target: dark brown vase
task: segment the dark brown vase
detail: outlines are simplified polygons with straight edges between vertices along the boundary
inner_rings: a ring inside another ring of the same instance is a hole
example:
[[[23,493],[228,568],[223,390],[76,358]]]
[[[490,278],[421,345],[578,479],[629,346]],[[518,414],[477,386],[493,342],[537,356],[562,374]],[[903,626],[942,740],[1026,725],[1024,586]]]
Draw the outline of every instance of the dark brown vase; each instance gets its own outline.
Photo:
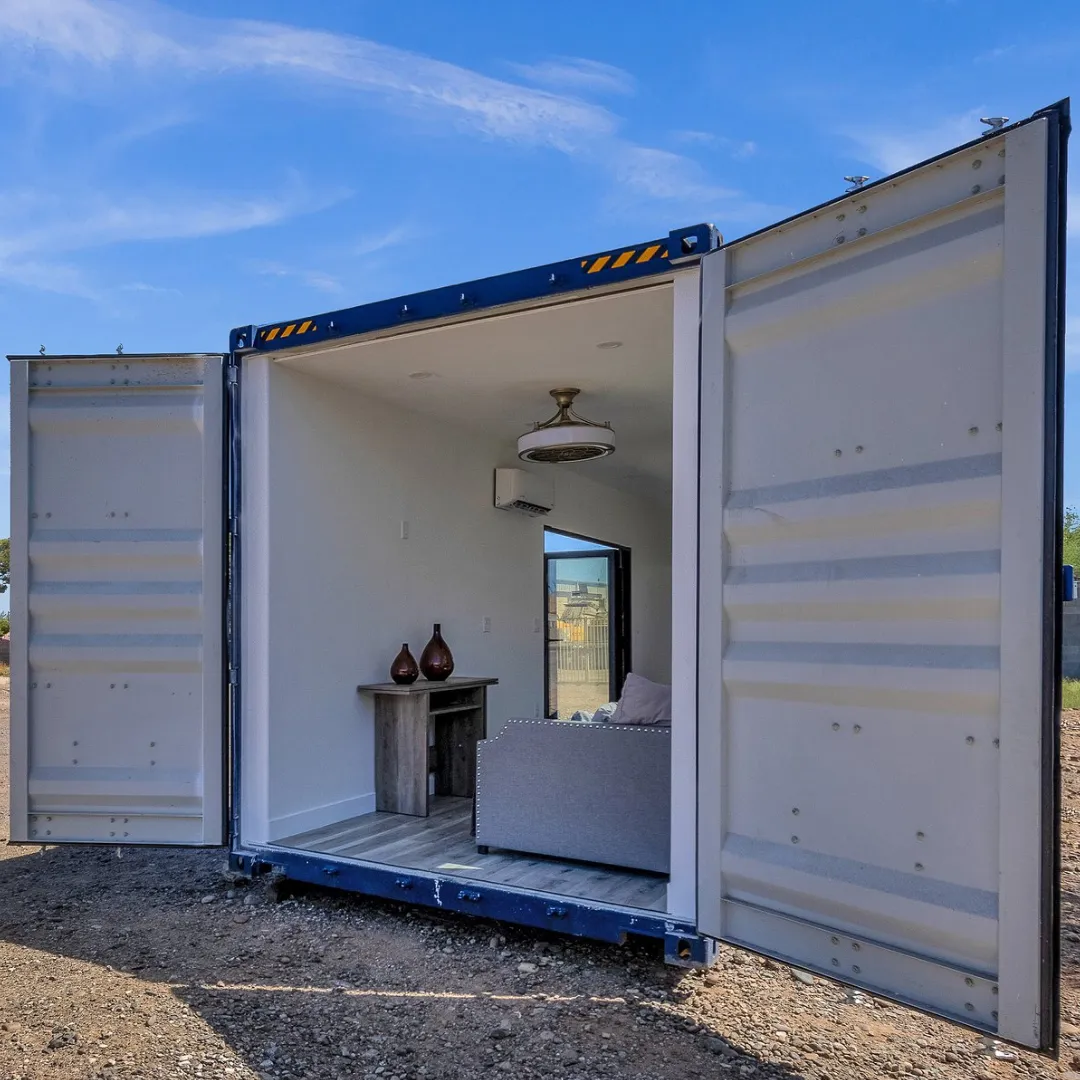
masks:
[[[408,644],[404,642],[399,653],[392,663],[390,670],[391,678],[395,683],[405,685],[413,683],[419,676],[419,668],[409,649]]]
[[[420,670],[426,679],[433,681],[444,681],[451,675],[454,669],[453,657],[441,634],[441,624],[435,623],[432,638],[425,647],[420,658]]]

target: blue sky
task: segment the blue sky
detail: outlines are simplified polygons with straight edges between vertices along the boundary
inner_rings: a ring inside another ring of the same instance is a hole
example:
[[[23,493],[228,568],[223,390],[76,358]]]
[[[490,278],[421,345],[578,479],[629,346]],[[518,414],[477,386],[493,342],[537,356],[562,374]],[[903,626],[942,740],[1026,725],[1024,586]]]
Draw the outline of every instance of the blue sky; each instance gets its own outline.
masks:
[[[0,352],[53,352],[220,350],[231,327],[335,308],[600,250],[708,219],[730,239],[839,194],[845,173],[882,175],[980,134],[980,115],[1023,116],[1080,88],[1080,4],[981,0],[909,0],[897,5],[776,0],[768,4],[691,0],[664,5],[627,0],[486,4],[359,0],[178,0],[171,4],[93,0],[0,0]],[[1067,502],[1080,501],[1080,282],[1074,273],[1068,382]],[[1071,228],[1070,260],[1080,266],[1080,224]],[[6,501],[0,513],[0,536],[7,533]]]

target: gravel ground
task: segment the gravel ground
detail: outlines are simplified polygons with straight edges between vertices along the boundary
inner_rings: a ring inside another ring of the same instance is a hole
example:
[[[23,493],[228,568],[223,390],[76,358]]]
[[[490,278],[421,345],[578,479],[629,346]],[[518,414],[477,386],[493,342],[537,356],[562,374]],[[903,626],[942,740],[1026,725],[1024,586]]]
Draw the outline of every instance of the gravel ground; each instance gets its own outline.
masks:
[[[831,1080],[913,1075],[941,1079],[1080,1076],[1080,928],[1073,908],[1080,865],[1080,711],[1065,715],[1064,914],[1065,927],[1063,1049],[1059,1062],[1020,1052],[993,1059],[977,1035],[726,947],[716,969],[688,973],[665,967],[657,943],[605,946],[320,891],[274,899],[265,885],[245,888],[227,880],[221,851],[0,847],[0,1080],[39,1078],[211,1078],[297,1080],[513,1077],[620,1078],[720,1077]],[[0,686],[0,804],[6,809],[7,691]]]

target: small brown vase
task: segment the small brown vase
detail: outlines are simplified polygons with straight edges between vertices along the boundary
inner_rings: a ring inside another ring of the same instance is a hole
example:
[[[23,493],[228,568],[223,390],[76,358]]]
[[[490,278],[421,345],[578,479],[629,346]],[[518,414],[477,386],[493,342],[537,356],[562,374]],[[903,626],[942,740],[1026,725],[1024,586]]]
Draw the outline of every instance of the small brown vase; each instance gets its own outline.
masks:
[[[413,683],[419,676],[419,668],[409,649],[408,644],[404,642],[399,653],[391,665],[390,674],[393,681],[398,684],[405,685]]]
[[[451,675],[454,669],[453,657],[441,634],[441,624],[435,623],[433,631],[433,636],[422,652],[419,665],[424,677],[430,681],[444,681]]]

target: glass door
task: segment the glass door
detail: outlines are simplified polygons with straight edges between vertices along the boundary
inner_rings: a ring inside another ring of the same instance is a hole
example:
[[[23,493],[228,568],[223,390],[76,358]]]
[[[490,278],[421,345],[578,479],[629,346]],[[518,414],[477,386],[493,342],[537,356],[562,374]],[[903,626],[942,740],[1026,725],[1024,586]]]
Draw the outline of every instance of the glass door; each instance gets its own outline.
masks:
[[[545,650],[546,684],[545,716],[552,719],[589,718],[603,704],[616,700],[628,667],[628,635],[626,631],[627,551],[589,541],[576,540],[577,550],[545,551]],[[577,539],[548,531],[546,547],[567,547]]]

